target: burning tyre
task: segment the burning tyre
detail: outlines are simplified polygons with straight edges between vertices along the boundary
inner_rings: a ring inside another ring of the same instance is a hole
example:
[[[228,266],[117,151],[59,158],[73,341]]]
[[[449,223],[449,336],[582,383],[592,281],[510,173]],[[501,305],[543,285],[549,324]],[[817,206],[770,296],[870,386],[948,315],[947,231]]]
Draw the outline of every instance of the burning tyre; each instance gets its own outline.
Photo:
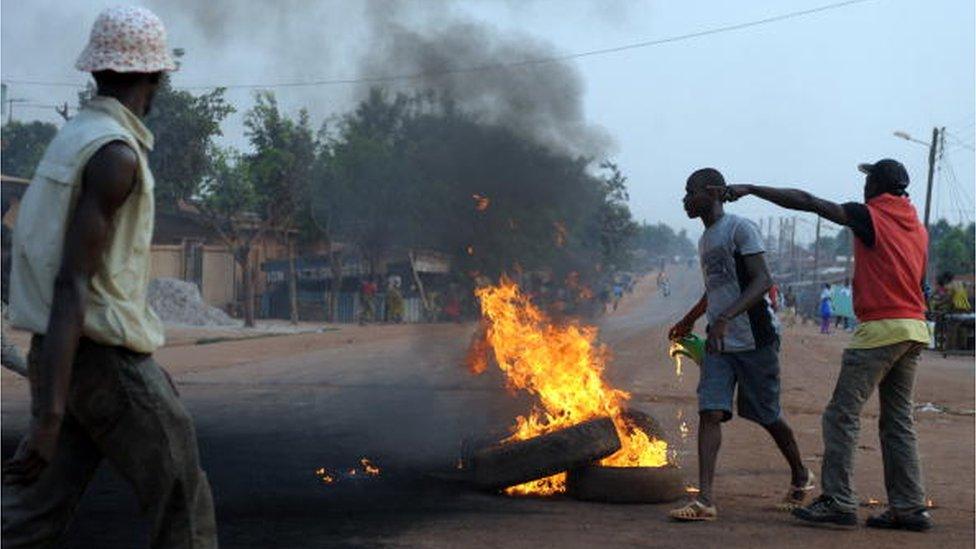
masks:
[[[613,503],[659,503],[670,502],[681,498],[685,494],[683,472],[672,464],[661,467],[616,467],[597,465],[590,465],[571,470],[567,477],[567,490],[570,496],[580,500]]]
[[[611,385],[603,375],[611,353],[597,340],[598,328],[575,321],[556,321],[533,303],[512,280],[502,275],[499,285],[479,287],[476,292],[481,308],[483,329],[473,341],[468,357],[470,370],[477,375],[484,372],[491,363],[504,373],[508,389],[524,391],[538,400],[526,414],[518,416],[506,443],[483,450],[472,460],[476,485],[491,489],[504,488],[507,495],[550,495],[567,492],[567,471],[577,469],[583,474],[591,468],[613,468],[613,479],[624,474],[621,469],[636,469],[640,475],[647,470],[668,466],[668,445],[659,426],[648,417],[642,419],[627,413],[626,406],[631,394]],[[647,500],[646,489],[631,497]],[[550,436],[562,441],[550,444]],[[570,440],[560,438],[572,434]]]
[[[683,472],[672,464],[656,467],[626,466],[610,466],[593,463],[585,466],[570,470],[566,480],[566,487],[569,495],[580,500],[613,503],[663,503],[679,499],[685,494]],[[635,409],[627,409],[621,414],[627,424],[642,431],[650,437],[664,440],[664,433],[659,423],[650,415]]]
[[[622,446],[614,424],[610,418],[599,418],[526,440],[503,443],[479,450],[473,457],[474,483],[485,490],[496,490],[546,478],[576,467],[580,467],[617,452]]]

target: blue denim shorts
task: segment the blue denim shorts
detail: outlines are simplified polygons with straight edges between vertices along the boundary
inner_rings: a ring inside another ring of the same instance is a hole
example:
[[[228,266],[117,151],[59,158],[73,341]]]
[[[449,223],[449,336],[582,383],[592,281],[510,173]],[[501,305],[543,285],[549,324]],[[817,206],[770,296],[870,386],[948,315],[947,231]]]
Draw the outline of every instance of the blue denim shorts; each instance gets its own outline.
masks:
[[[732,406],[737,387],[737,408],[739,416],[762,425],[770,424],[780,419],[780,387],[778,355],[780,345],[776,342],[751,351],[706,354],[700,373],[700,377],[697,391],[700,411],[724,411],[723,422],[732,418]]]

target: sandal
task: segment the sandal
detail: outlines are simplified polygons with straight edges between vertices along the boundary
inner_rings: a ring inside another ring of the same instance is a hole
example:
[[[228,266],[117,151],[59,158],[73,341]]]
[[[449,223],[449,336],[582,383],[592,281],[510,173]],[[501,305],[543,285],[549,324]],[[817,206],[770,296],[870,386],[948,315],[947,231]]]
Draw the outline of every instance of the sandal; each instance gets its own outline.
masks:
[[[681,521],[713,521],[717,519],[717,511],[715,506],[708,506],[697,500],[693,500],[686,505],[680,508],[674,509],[669,512],[669,517],[674,520]]]
[[[802,507],[804,504],[807,496],[815,487],[816,478],[813,472],[808,469],[806,474],[808,474],[806,483],[802,486],[791,485],[788,490],[782,501],[776,507],[778,511],[791,512],[795,509]]]

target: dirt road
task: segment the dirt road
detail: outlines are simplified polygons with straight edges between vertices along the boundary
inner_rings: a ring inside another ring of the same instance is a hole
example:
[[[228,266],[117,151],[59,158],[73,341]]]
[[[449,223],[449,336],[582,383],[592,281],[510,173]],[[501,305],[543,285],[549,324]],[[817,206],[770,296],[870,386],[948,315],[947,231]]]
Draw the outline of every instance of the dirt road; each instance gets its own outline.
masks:
[[[430,479],[425,473],[453,466],[463,437],[506,428],[529,401],[508,395],[497,372],[473,378],[460,365],[473,326],[439,325],[431,326],[342,326],[336,331],[197,345],[183,333],[177,345],[162,349],[156,357],[174,373],[184,399],[196,418],[203,459],[214,489],[223,547],[609,547],[650,545],[671,547],[836,546],[972,547],[974,542],[974,418],[966,413],[973,408],[973,360],[924,357],[915,400],[947,407],[956,414],[919,411],[918,423],[923,465],[938,527],[930,534],[877,532],[865,529],[839,532],[796,526],[790,517],[771,510],[788,482],[788,470],[762,429],[736,418],[726,426],[717,482],[721,521],[705,525],[674,524],[665,519],[666,505],[616,506],[575,502],[568,499],[512,499],[472,492]],[[657,416],[674,436],[673,448],[691,483],[695,481],[695,367],[689,364],[679,379],[665,353],[665,327],[698,298],[700,287],[695,270],[673,277],[674,294],[666,299],[653,292],[653,280],[646,281],[602,322],[602,339],[612,346],[614,359],[607,372],[615,384],[633,393],[633,403]],[[812,327],[786,330],[783,343],[783,403],[809,466],[818,471],[821,452],[819,416],[837,374],[846,335],[819,336]],[[69,547],[133,547],[143,545],[149,532],[126,485],[104,466],[83,500],[69,535]],[[857,466],[857,486],[862,498],[884,499],[874,397],[865,414]],[[26,425],[27,395],[25,382],[3,371],[2,450],[9,457]],[[382,469],[378,477],[347,474],[366,456]],[[327,486],[313,474],[320,466],[339,473],[339,481]]]

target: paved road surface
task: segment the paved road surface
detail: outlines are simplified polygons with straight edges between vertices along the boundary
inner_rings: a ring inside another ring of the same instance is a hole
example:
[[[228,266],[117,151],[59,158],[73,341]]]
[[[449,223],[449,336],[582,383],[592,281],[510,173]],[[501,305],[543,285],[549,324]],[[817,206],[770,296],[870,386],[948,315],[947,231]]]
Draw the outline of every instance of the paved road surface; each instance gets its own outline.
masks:
[[[720,466],[728,481],[721,481],[723,521],[705,527],[668,524],[662,515],[668,506],[621,506],[586,504],[569,500],[518,500],[476,493],[429,479],[425,473],[453,466],[463,437],[504,429],[529,402],[507,393],[497,372],[473,378],[460,366],[472,326],[345,327],[339,332],[164,349],[157,356],[175,372],[182,395],[196,419],[204,465],[214,487],[222,546],[230,548],[419,546],[594,547],[649,545],[677,546],[754,545],[914,544],[937,538],[874,536],[865,532],[838,534],[793,527],[788,517],[768,512],[787,476],[774,450],[758,429],[742,421],[732,422]],[[612,345],[615,358],[607,373],[617,385],[634,393],[634,402],[658,415],[676,438],[674,449],[686,469],[694,471],[693,437],[677,442],[680,423],[694,417],[694,371],[678,380],[664,354],[664,328],[699,297],[700,284],[694,270],[686,277],[673,276],[675,293],[666,300],[644,286],[618,312],[602,321],[602,339]],[[104,466],[87,493],[69,535],[69,547],[136,547],[144,544],[148,530],[127,487]],[[972,417],[947,416],[937,443],[939,455],[954,455],[943,463],[966,489],[941,488],[956,508],[942,515],[952,522],[938,545],[972,545]],[[818,460],[818,413],[830,383],[822,381],[784,386],[787,410],[803,423],[798,430],[805,456]],[[23,383],[4,372],[2,455],[10,456],[25,425],[26,391]],[[353,467],[366,456],[383,469],[379,478],[343,478],[332,486],[321,483],[312,472],[321,466],[340,471]],[[961,387],[956,404],[972,397],[972,370],[955,367],[947,382]],[[817,351],[828,356],[801,374],[816,379],[839,356],[839,347]],[[865,485],[883,497],[877,477]],[[783,353],[803,358],[802,346]],[[880,461],[876,450],[865,459]]]

